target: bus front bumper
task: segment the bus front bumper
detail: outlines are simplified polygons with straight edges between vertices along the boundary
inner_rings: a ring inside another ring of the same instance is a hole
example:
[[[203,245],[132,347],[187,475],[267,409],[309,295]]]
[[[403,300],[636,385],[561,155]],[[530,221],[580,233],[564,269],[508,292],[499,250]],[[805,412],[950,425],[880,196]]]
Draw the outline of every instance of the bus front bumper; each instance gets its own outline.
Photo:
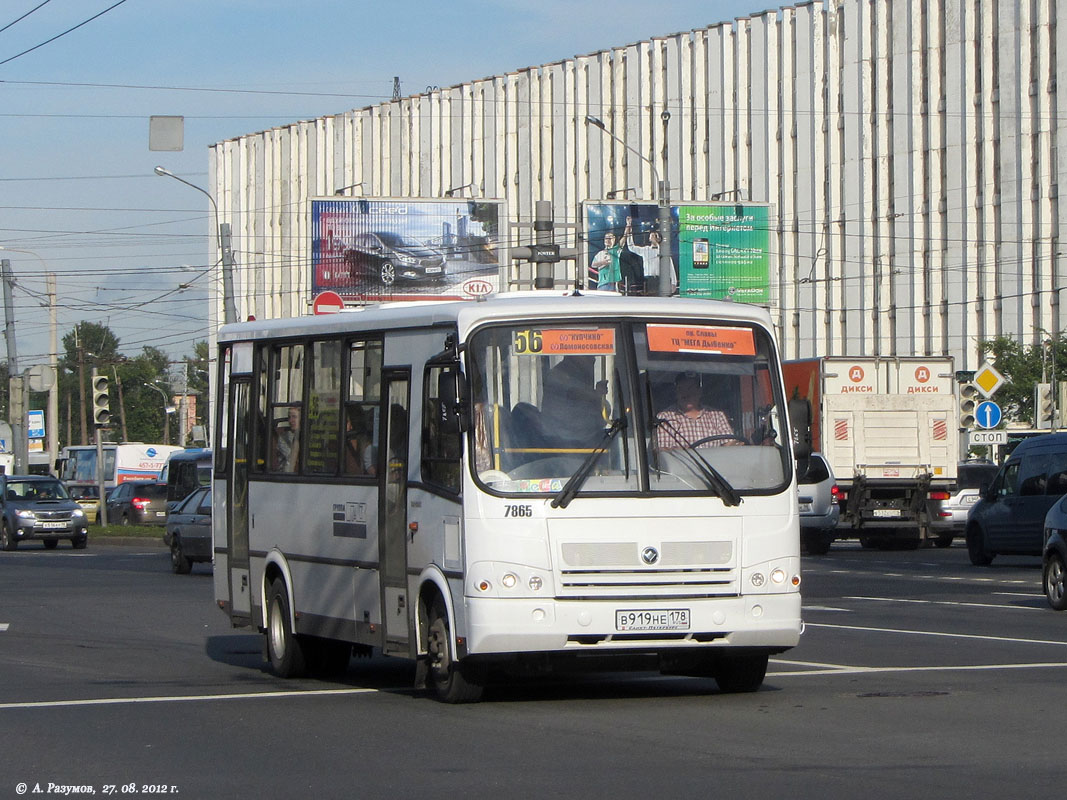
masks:
[[[800,615],[801,601],[799,592],[697,600],[681,598],[664,601],[564,601],[553,599],[466,598],[468,617],[466,651],[469,655],[559,651],[590,652],[658,651],[699,646],[762,648],[783,650],[798,644],[803,627]],[[631,621],[637,616],[637,628],[629,631],[620,616]]]

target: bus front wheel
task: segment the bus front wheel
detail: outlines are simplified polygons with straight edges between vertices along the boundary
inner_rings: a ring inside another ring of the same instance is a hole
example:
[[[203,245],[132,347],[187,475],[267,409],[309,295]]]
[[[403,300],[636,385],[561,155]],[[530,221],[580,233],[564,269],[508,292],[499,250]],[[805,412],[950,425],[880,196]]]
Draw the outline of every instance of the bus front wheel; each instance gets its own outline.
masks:
[[[768,654],[748,654],[744,655],[725,655],[718,657],[711,672],[721,691],[727,693],[755,692],[760,688],[765,677],[769,659]]]
[[[481,699],[484,686],[484,675],[482,671],[456,659],[446,612],[442,604],[436,603],[432,608],[427,635],[428,677],[438,699],[448,703],[461,703],[476,702]]]
[[[290,622],[291,617],[288,597],[285,582],[277,577],[271,584],[268,604],[268,625],[266,636],[268,656],[273,670],[279,677],[288,678],[302,677],[306,671],[306,664],[302,643],[292,630]]]

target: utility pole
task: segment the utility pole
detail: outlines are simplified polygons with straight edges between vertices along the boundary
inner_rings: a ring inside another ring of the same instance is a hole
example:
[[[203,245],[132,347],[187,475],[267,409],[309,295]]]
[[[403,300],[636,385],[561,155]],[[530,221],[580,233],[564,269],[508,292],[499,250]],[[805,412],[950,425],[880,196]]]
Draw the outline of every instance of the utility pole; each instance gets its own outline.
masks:
[[[49,470],[53,469],[59,454],[58,417],[58,333],[56,295],[56,279],[54,273],[47,273],[46,278],[46,290],[48,299],[50,323],[50,348],[49,361],[52,374],[52,382],[48,392],[48,403],[46,417],[47,434],[46,439],[49,452]]]
[[[18,368],[15,335],[15,325],[13,303],[13,286],[14,282],[9,259],[0,259],[0,273],[2,273],[5,316],[5,336],[7,348],[9,380],[9,420],[12,431],[12,448],[15,458],[15,472],[21,474],[28,470],[28,444],[26,440],[26,423],[25,382]]]
[[[129,442],[124,402],[122,382],[117,371],[117,365],[113,365],[113,373],[117,390],[121,431],[121,441],[125,442]]]

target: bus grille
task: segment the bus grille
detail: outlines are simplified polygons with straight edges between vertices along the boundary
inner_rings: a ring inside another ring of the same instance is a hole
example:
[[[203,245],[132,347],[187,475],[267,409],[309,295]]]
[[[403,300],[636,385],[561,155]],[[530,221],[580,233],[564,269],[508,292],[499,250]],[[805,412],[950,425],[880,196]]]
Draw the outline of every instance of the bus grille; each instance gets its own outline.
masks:
[[[684,597],[709,597],[734,596],[738,595],[736,570],[728,567],[702,567],[704,568],[622,570],[608,569],[562,570],[560,574],[560,594],[565,598],[591,597],[601,599],[642,597],[646,599]]]

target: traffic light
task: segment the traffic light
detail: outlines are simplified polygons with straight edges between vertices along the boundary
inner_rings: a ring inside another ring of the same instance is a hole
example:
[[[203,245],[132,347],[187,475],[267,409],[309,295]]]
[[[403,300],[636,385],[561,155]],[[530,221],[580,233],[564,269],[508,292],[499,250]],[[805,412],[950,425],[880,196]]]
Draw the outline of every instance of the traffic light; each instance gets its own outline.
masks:
[[[111,415],[109,407],[109,384],[108,377],[104,375],[97,375],[94,369],[91,381],[93,408],[93,421],[99,428],[109,425]]]
[[[1034,427],[1040,429],[1051,428],[1055,408],[1054,397],[1051,384],[1047,383],[1039,383],[1035,385],[1034,404]]]
[[[979,391],[977,386],[971,382],[959,383],[959,426],[963,429],[970,429],[974,427],[976,420],[975,413],[977,405]]]

